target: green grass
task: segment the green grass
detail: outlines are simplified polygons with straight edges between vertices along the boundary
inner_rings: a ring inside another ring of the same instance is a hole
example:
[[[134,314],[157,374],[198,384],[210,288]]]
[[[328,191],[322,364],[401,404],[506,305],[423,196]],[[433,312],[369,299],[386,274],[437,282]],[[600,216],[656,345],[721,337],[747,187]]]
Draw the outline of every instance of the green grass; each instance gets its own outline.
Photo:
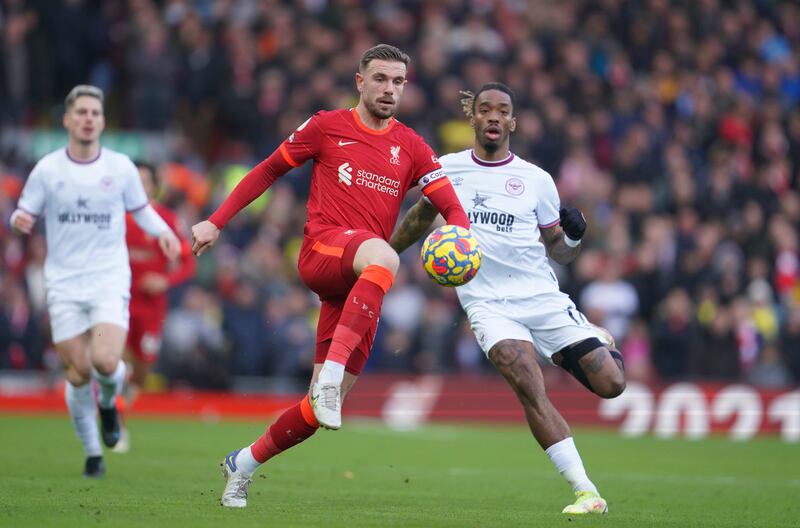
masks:
[[[687,440],[624,439],[611,432],[577,431],[575,437],[591,476],[609,502],[610,515],[570,520],[559,513],[573,495],[524,427],[431,426],[415,432],[397,433],[373,423],[348,421],[340,432],[319,432],[314,438],[269,462],[254,479],[248,508],[241,511],[222,509],[218,502],[223,483],[217,465],[226,452],[253,440],[262,430],[261,423],[211,422],[131,419],[134,449],[127,455],[106,454],[108,475],[101,482],[81,479],[83,456],[66,417],[21,417],[0,414],[0,527],[168,526],[225,528],[234,526],[403,527],[538,527],[583,525],[625,527],[762,527],[795,526],[800,515],[800,447],[768,438],[740,444],[720,437],[695,443]]]

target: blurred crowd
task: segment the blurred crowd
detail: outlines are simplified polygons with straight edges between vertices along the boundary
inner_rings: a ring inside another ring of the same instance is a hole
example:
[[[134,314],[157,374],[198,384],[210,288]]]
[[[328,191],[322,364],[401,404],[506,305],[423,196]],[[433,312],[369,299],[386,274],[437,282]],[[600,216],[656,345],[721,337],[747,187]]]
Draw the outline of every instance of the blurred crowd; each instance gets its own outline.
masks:
[[[800,4],[790,0],[575,0],[560,2],[509,0],[103,0],[1,0],[0,121],[5,129],[59,128],[63,97],[74,84],[89,82],[107,91],[107,128],[151,131],[176,138],[169,156],[158,160],[164,190],[161,199],[177,211],[186,226],[208,216],[252,165],[268,155],[299,124],[316,111],[355,105],[354,73],[363,50],[379,42],[394,43],[413,57],[399,119],[417,130],[442,154],[470,146],[473,135],[459,105],[459,90],[476,88],[488,81],[503,81],[515,91],[517,126],[511,150],[552,173],[564,202],[581,208],[590,224],[581,255],[571,266],[556,269],[563,287],[592,321],[611,330],[626,359],[629,378],[641,380],[712,379],[778,386],[800,382]],[[223,242],[199,260],[197,278],[172,292],[159,370],[170,382],[224,388],[244,376],[268,376],[288,385],[307,376],[313,357],[317,299],[299,282],[295,267],[304,218],[310,164],[287,175],[225,228]],[[368,371],[490,372],[452,292],[428,281],[411,248],[385,304]],[[0,155],[0,296],[0,369],[56,369],[49,344],[41,274],[44,251],[42,234],[24,240],[9,234],[7,220],[34,159],[26,152],[7,147]]]

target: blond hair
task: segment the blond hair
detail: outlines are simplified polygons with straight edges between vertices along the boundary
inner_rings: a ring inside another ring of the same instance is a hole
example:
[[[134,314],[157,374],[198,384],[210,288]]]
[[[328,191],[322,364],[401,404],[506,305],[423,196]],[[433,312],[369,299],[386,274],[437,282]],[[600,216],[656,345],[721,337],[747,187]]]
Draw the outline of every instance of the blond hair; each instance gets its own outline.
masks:
[[[85,96],[93,97],[99,100],[102,105],[104,102],[104,93],[100,88],[90,85],[77,85],[69,92],[65,99],[65,109],[69,110],[73,104],[74,104],[78,97]]]
[[[459,93],[462,97],[460,100],[464,114],[469,118],[473,117],[474,98],[475,97],[472,91],[466,90],[460,90]]]

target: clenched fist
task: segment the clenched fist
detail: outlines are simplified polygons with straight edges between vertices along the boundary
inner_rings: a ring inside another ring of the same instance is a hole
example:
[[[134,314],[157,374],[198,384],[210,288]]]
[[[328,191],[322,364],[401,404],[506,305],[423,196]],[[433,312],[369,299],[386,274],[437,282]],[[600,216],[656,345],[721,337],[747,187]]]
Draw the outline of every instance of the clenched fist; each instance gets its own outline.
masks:
[[[206,220],[201,222],[200,222],[192,227],[192,251],[197,256],[201,255],[206,249],[211,247],[219,237],[220,231],[212,222]]]
[[[21,209],[17,209],[12,214],[10,221],[12,228],[18,233],[27,235],[31,234],[35,221],[35,217],[29,213]]]
[[[560,208],[560,224],[563,231],[569,239],[576,242],[581,240],[587,228],[587,224],[584,216],[578,209],[573,207],[565,208]]]

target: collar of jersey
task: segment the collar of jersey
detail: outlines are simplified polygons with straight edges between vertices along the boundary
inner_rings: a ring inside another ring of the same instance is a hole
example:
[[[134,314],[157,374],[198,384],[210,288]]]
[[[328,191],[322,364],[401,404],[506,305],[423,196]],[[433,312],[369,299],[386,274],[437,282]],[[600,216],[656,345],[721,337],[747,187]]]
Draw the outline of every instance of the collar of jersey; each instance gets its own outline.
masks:
[[[393,127],[396,122],[394,117],[391,118],[387,127],[381,130],[376,130],[369,127],[361,121],[360,117],[358,113],[355,108],[351,108],[350,111],[358,127],[364,131],[370,134],[377,135],[382,135],[388,133]]]
[[[68,147],[65,147],[66,156],[71,162],[82,165],[86,165],[91,164],[97,161],[101,157],[102,151],[102,147],[99,148],[97,155],[93,159],[87,160],[79,160],[73,157],[70,153]]]
[[[480,159],[475,153],[474,149],[470,149],[471,157],[474,162],[479,165],[487,167],[495,167],[505,165],[511,162],[514,158],[514,154],[510,150],[507,157],[502,160],[496,161],[488,161]]]

